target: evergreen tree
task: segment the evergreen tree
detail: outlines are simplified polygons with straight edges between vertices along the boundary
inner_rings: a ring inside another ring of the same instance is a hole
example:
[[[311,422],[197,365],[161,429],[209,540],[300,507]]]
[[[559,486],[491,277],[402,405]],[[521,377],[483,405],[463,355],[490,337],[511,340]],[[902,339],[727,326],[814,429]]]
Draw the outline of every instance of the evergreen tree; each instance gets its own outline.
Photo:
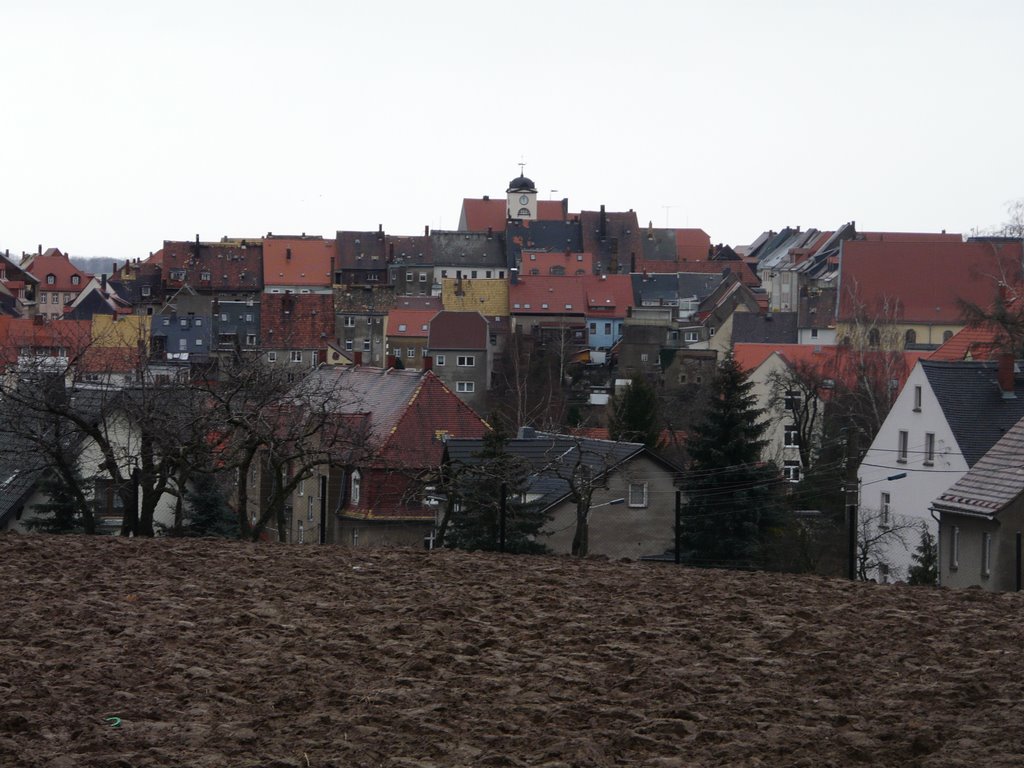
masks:
[[[649,448],[655,448],[660,435],[658,416],[658,399],[657,394],[649,382],[643,376],[635,376],[620,395],[613,396],[611,403],[609,423],[609,434],[611,439],[629,442],[642,442]]]
[[[82,511],[73,491],[57,472],[46,472],[37,488],[43,494],[44,502],[32,506],[33,515],[24,522],[29,530],[55,534],[80,533],[84,530]],[[82,481],[76,472],[76,480],[81,488]]]
[[[529,464],[506,452],[507,436],[498,422],[494,429],[483,438],[483,446],[475,456],[479,461],[457,469],[451,488],[457,494],[458,508],[452,515],[445,536],[446,545],[461,549],[495,551],[500,549],[502,488],[505,493],[505,551],[519,553],[541,553],[547,550],[545,545],[537,541],[536,537],[547,518],[534,505],[518,500],[525,491],[531,469]]]
[[[779,470],[773,463],[760,460],[767,441],[762,437],[768,425],[761,420],[765,410],[757,409],[753,386],[730,353],[722,362],[712,385],[712,394],[704,420],[693,431],[686,442],[691,464],[683,485],[687,500],[683,514],[683,536],[686,559],[693,564],[716,567],[760,567],[766,564],[768,545],[784,523]]]
[[[908,574],[908,583],[912,585],[925,585],[934,586],[938,579],[938,554],[936,540],[926,525],[922,525],[921,537],[920,542],[912,556],[914,563],[910,568]]]
[[[223,489],[215,476],[207,473],[197,473],[194,477],[186,497],[190,512],[187,524],[183,532],[184,536],[236,538],[238,534],[237,522],[235,512],[229,506]]]

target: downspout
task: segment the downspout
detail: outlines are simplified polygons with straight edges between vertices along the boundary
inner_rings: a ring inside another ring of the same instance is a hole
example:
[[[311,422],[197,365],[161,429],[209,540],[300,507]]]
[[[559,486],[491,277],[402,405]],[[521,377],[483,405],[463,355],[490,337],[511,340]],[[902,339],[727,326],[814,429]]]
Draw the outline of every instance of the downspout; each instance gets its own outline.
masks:
[[[934,508],[929,506],[929,512],[933,519],[937,524],[936,545],[937,567],[937,586],[942,586],[942,576],[941,578],[942,569],[941,562],[942,558],[941,535],[941,522],[940,518],[936,517]]]

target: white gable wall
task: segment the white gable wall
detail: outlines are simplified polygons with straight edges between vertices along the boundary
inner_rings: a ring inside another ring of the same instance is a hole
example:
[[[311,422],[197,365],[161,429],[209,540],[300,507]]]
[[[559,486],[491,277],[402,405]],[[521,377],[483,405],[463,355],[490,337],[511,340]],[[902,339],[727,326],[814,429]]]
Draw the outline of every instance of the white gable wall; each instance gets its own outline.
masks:
[[[932,390],[922,367],[918,361],[875,439],[865,455],[858,470],[861,515],[866,516],[879,512],[883,492],[889,493],[893,521],[926,525],[933,535],[938,535],[938,525],[929,512],[930,503],[965,474],[968,467],[946,418]],[[906,579],[909,567],[913,565],[912,555],[920,541],[919,530],[905,531],[906,546],[891,541],[883,550],[883,559],[887,561],[890,569],[887,579],[877,572],[868,575],[881,581],[900,581]],[[925,465],[925,433],[935,434],[935,457],[931,466]],[[906,461],[901,461],[898,452],[900,430],[908,433],[908,449]],[[915,411],[915,387],[921,387],[921,408]],[[904,472],[908,475],[904,478],[890,481],[884,478]]]

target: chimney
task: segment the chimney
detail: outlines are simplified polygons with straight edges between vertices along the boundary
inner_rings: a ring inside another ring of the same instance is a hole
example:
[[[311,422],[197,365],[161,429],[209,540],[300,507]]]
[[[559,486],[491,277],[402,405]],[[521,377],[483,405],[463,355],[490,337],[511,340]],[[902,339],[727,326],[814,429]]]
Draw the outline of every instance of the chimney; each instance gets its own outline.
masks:
[[[106,292],[107,284],[107,278],[106,274],[101,274],[101,288],[105,295]]]
[[[483,200],[488,201],[490,200],[489,195],[483,195]]]
[[[430,230],[429,225],[425,225],[424,230],[424,236],[429,236],[430,234]]]
[[[422,359],[422,371],[431,371],[433,367],[433,357],[428,355],[424,355]]]
[[[41,256],[42,254],[42,246],[43,245],[39,244],[37,246],[37,255]]]
[[[1015,399],[1015,362],[1012,353],[1001,353],[998,359],[998,376],[997,381],[1002,394],[1002,399]]]
[[[363,361],[362,356],[362,351],[355,351],[353,354],[353,361],[356,366],[362,365]]]
[[[377,236],[379,240],[383,240],[384,236],[383,225],[379,223],[378,227],[378,231]]]
[[[605,205],[601,204],[600,208],[599,223],[599,235],[602,239],[606,236],[607,226],[607,219],[605,209]]]
[[[389,244],[389,250],[388,261],[393,263],[394,259],[394,241]]]

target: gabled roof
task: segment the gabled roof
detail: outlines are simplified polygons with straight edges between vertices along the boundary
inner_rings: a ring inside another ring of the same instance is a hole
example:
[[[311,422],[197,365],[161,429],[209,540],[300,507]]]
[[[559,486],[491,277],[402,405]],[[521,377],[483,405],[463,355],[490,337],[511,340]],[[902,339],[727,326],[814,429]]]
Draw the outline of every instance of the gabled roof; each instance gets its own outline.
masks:
[[[278,294],[263,294],[261,301],[260,320],[260,343],[267,349],[313,350],[326,349],[327,343],[335,334],[335,318],[332,294],[298,294],[294,293]]]
[[[983,360],[993,359],[1000,353],[996,330],[981,326],[968,326],[955,333],[950,339],[929,355],[929,359],[950,361]]]
[[[490,228],[494,232],[504,231],[507,220],[507,201],[506,197],[494,198],[486,197],[484,198],[467,198],[463,200],[459,229],[468,231],[485,232]],[[568,200],[551,201],[538,200],[538,220],[547,221],[561,221],[567,218]]]
[[[634,306],[641,306],[646,302],[650,304],[663,304],[676,301],[680,298],[679,278],[676,272],[661,274],[633,274],[629,275],[632,285]]]
[[[634,305],[632,282],[631,275],[587,275],[583,277],[584,292],[588,314],[612,317],[625,317]]]
[[[583,244],[582,250],[594,254],[602,272],[609,272],[612,260],[617,260],[619,267],[626,272],[631,271],[631,262],[634,255],[638,261],[643,257],[642,233],[639,228],[636,213],[632,211],[624,212],[584,211],[580,215],[580,221]]]
[[[260,292],[263,287],[263,268],[262,241],[258,239],[226,239],[220,242],[165,241],[162,251],[163,278],[171,291],[187,284],[197,291],[205,293],[227,292]]]
[[[389,261],[396,264],[417,265],[433,265],[433,242],[429,235],[407,236],[386,235],[387,252]]]
[[[716,275],[723,279],[731,273],[737,275],[743,283],[749,287],[760,287],[760,281],[756,274],[752,271],[746,263],[731,261],[699,261],[697,262],[687,262],[680,264],[680,274],[701,275]]]
[[[399,310],[432,310],[435,312],[440,311],[444,308],[441,297],[425,296],[396,296],[394,300],[394,309]]]
[[[73,319],[87,320],[98,314],[114,315],[119,314],[130,314],[132,309],[131,304],[119,296],[116,290],[110,284],[94,279],[64,308],[65,317]]]
[[[933,502],[933,507],[936,511],[993,517],[1024,492],[1024,417],[1017,422],[956,482]]]
[[[799,315],[798,324],[800,328],[819,329],[835,328],[835,314],[836,288],[825,288],[813,294],[801,295],[799,303]]]
[[[159,262],[153,258],[143,262],[135,263],[128,261],[122,266],[113,270],[108,283],[117,293],[120,298],[133,305],[141,303],[157,303],[163,295],[162,276],[162,268]]]
[[[840,264],[839,320],[844,321],[855,320],[860,313],[890,321],[954,324],[963,322],[959,299],[987,308],[996,296],[999,282],[1015,283],[1021,280],[1022,247],[1020,241],[1013,243],[932,241],[928,242],[887,239],[881,240],[852,240],[843,243]]]
[[[968,466],[973,466],[997,441],[1005,433],[1024,416],[1024,378],[1018,372],[1014,377],[1015,398],[1004,398],[997,382],[997,364],[992,362],[952,362],[923,359],[920,364],[936,397]]]
[[[740,312],[733,315],[732,338],[733,343],[778,343],[785,344],[798,342],[797,312],[756,313],[750,312]]]
[[[603,477],[638,455],[646,454],[656,459],[641,443],[618,442],[577,436],[536,433],[536,437],[509,439],[503,449],[531,466],[527,494],[540,496],[537,503],[541,510],[547,509],[565,499],[570,493],[569,478],[575,466],[581,462],[592,470],[595,480]],[[481,462],[479,455],[483,447],[483,440],[454,439],[447,442],[446,451],[447,461],[471,466]]]
[[[438,314],[439,310],[427,309],[393,309],[388,312],[387,331],[387,336],[394,338],[421,338],[426,339],[429,331],[431,319]]]
[[[489,235],[485,232],[451,231],[432,231],[431,236],[433,243],[434,265],[440,267],[484,267],[501,268],[506,267],[506,260],[503,232],[495,232]]]
[[[587,310],[583,277],[541,275],[523,277],[509,287],[510,314],[544,314],[553,315],[576,314],[583,315]]]
[[[92,275],[76,268],[65,254],[56,249],[50,248],[42,255],[31,256],[21,267],[35,277],[40,285],[40,290],[78,293],[86,286]],[[49,284],[48,279],[51,274],[54,278],[54,282]],[[78,278],[77,284],[73,282],[74,276]]]
[[[386,270],[388,265],[387,258],[386,236],[382,229],[375,232],[369,231],[338,231],[336,235],[337,251],[337,258],[336,269],[343,270]]]
[[[563,275],[576,275],[578,271],[584,274],[593,274],[594,257],[589,253],[564,251],[558,252],[549,252],[524,249],[521,255],[522,261],[520,269],[522,275],[530,276],[535,269],[541,275],[556,274],[559,269]]]
[[[263,264],[264,286],[276,285],[318,287],[331,287],[333,280],[331,265],[336,253],[336,240],[310,236],[291,237],[281,236],[268,236],[263,241]]]
[[[91,338],[91,322],[87,320],[70,320],[62,319],[45,323],[41,323],[32,318],[0,316],[0,363],[9,364],[17,362],[19,351],[25,348],[39,352],[44,352],[51,349],[62,349],[66,351],[69,361],[72,362],[89,346]]]
[[[487,320],[478,312],[465,312],[443,311],[433,317],[430,322],[428,342],[428,347],[431,351],[440,350],[470,350],[475,351],[486,350],[489,336]]]

